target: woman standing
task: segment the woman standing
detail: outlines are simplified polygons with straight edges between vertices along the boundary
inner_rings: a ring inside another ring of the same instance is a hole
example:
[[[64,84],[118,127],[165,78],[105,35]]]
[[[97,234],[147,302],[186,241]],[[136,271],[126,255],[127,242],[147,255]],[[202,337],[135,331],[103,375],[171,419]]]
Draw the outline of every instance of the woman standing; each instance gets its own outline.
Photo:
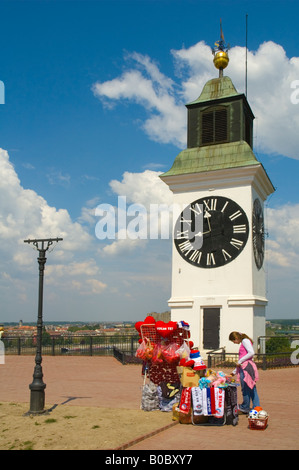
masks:
[[[252,359],[254,355],[253,345],[253,341],[245,334],[234,331],[230,333],[229,340],[236,344],[240,344],[239,353],[239,358],[236,369],[232,373],[232,375],[238,375],[240,380],[243,398],[243,403],[239,406],[239,410],[243,413],[249,413],[250,409],[250,403],[252,400],[252,409],[260,405],[259,398],[256,387],[256,383],[259,377],[256,365]]]

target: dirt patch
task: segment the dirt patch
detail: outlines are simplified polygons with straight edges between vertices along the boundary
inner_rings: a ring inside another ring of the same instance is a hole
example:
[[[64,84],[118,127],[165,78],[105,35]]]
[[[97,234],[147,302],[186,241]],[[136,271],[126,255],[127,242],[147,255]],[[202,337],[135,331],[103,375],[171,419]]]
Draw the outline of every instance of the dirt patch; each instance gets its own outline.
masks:
[[[28,404],[18,403],[0,403],[0,450],[81,450],[114,449],[124,444],[172,423],[172,414],[158,411],[146,412],[141,410],[121,409],[59,405],[54,407],[48,414],[23,416],[28,410]],[[46,408],[51,410],[51,405]]]

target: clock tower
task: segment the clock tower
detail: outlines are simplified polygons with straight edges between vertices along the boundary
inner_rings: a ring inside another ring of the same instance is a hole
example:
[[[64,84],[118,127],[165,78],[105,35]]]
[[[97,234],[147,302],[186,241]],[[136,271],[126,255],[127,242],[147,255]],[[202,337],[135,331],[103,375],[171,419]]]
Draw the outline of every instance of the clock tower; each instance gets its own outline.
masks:
[[[223,70],[229,63],[228,53],[222,37],[214,51],[214,65],[219,71],[219,77],[208,81],[197,99],[186,105],[188,111],[187,148],[178,154],[171,169],[160,176],[173,192],[174,207],[180,207],[181,211],[175,216],[173,224],[172,277],[172,290],[169,302],[172,321],[187,321],[190,326],[192,339],[204,357],[208,351],[225,347],[227,352],[236,352],[236,346],[227,339],[231,331],[240,331],[253,338],[256,350],[258,337],[265,335],[266,277],[264,262],[264,203],[268,196],[274,192],[274,188],[264,168],[253,153],[253,124],[254,116],[245,95],[238,93],[229,77],[223,75]]]

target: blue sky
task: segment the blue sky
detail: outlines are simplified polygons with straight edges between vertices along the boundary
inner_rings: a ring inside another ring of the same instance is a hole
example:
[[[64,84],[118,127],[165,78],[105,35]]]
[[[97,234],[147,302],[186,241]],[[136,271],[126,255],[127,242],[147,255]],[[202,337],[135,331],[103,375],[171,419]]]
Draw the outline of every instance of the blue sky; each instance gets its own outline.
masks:
[[[95,238],[96,219],[94,211],[97,204],[106,203],[117,205],[117,197],[124,194],[130,203],[162,202],[170,196],[159,184],[158,173],[169,169],[180,150],[186,146],[186,113],[184,104],[198,97],[205,82],[216,75],[209,49],[219,37],[219,23],[221,17],[226,41],[231,45],[228,72],[239,92],[244,92],[245,17],[248,13],[248,99],[255,115],[254,149],[277,190],[267,203],[268,238],[267,243],[268,317],[298,318],[299,237],[298,146],[299,104],[291,103],[291,82],[299,80],[298,29],[297,22],[299,10],[298,1],[169,1],[165,0],[105,1],[12,1],[0,2],[1,26],[0,78],[5,84],[5,104],[0,106],[1,183],[0,188],[0,321],[34,321],[36,317],[37,273],[36,255],[22,240],[29,236],[64,236],[64,240],[48,257],[45,282],[45,320],[142,320],[150,311],[165,311],[170,293],[171,261],[171,244],[168,240],[112,243],[101,242]]]

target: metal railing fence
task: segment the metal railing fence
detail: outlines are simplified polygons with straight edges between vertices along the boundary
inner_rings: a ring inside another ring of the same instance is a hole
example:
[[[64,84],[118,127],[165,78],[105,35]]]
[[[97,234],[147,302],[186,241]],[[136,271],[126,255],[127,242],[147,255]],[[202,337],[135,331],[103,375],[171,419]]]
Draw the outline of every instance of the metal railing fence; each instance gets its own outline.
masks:
[[[284,367],[293,367],[299,364],[299,334],[289,334],[266,336],[260,336],[257,341],[258,348],[258,352],[253,358],[258,368],[265,370],[270,369]],[[207,355],[207,360],[208,368],[234,368],[238,360],[238,353],[227,353],[224,347],[209,352]]]
[[[129,356],[134,355],[139,344],[138,342],[139,336],[135,335],[119,335],[111,336],[105,335],[89,336],[75,335],[64,336],[50,336],[46,335],[42,342],[42,354],[54,356],[57,355],[85,355],[89,356],[98,355],[105,356],[113,355],[113,349],[116,348]],[[5,355],[34,355],[36,351],[36,341],[34,337],[22,337],[6,336],[1,339],[4,344]]]
[[[281,352],[277,353],[256,354],[253,359],[255,362],[258,368],[264,370],[276,368],[294,367],[297,366],[299,361],[294,361],[292,353],[288,352]],[[221,352],[210,352],[207,357],[207,364],[208,368],[214,369],[229,368],[234,369],[238,360],[238,354],[229,353]]]

